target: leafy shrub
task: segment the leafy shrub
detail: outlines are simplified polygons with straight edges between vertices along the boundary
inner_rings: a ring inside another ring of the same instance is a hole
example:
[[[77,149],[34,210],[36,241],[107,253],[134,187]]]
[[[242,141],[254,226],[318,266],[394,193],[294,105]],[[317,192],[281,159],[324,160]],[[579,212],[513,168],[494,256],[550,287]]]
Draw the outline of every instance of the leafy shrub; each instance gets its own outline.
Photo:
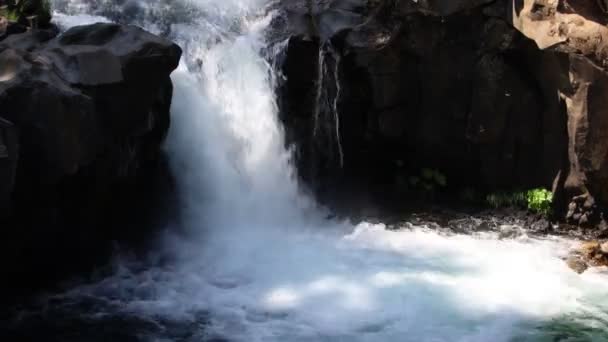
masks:
[[[0,17],[3,17],[9,20],[9,21],[16,22],[19,20],[19,13],[12,6],[8,5],[3,5],[5,6],[0,6]]]
[[[526,194],[527,203],[527,207],[530,211],[547,215],[550,213],[552,206],[553,196],[552,192],[545,189],[539,189],[535,189],[529,190]]]
[[[464,202],[471,203],[476,202],[479,200],[479,196],[476,190],[472,187],[467,187],[463,189],[462,189],[459,194],[459,199]]]

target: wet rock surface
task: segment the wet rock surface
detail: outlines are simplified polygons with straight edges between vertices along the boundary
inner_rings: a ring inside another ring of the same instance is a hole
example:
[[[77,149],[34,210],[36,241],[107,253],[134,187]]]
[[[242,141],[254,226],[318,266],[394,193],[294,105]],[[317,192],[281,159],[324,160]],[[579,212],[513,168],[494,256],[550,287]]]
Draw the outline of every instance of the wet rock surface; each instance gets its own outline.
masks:
[[[579,274],[584,272],[591,267],[604,267],[608,266],[608,241],[591,240],[593,241],[582,242],[578,247],[573,250],[567,258],[566,261],[569,267]]]
[[[171,198],[171,176],[160,148],[169,127],[172,86],[169,75],[176,67],[182,52],[177,45],[135,27],[110,24],[97,24],[74,28],[58,36],[58,30],[54,27],[9,35],[0,41],[0,174],[2,181],[0,188],[0,221],[3,237],[0,250],[0,263],[8,280],[3,286],[39,286],[38,282],[60,278],[70,270],[90,267],[111,249],[111,242],[123,238],[140,240],[145,237],[148,225],[152,226]],[[161,192],[167,194],[167,202],[158,201]]]
[[[293,1],[286,5],[294,34],[289,43],[284,70],[287,81],[281,93],[285,96],[281,120],[285,122],[288,142],[296,145],[295,157],[301,178],[322,198],[330,202],[334,192],[356,188],[372,197],[406,201],[413,193],[402,185],[422,168],[438,169],[447,177],[447,185],[443,192],[453,194],[469,188],[484,192],[542,187],[554,189],[556,218],[575,226],[597,227],[608,199],[606,193],[606,119],[603,95],[605,86],[605,24],[608,18],[597,1],[363,1]],[[595,202],[590,206],[578,202],[581,195]],[[331,84],[322,90],[321,83]]]

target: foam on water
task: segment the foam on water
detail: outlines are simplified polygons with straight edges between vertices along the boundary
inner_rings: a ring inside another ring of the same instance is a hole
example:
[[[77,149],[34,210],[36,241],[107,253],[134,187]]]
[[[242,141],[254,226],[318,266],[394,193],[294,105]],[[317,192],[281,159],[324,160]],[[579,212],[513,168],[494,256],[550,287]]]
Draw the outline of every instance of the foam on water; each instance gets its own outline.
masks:
[[[544,328],[553,321],[606,330],[606,276],[598,271],[579,276],[568,269],[560,259],[559,251],[566,251],[571,242],[554,238],[535,240],[524,237],[513,240],[500,240],[493,236],[448,236],[422,228],[389,231],[382,225],[360,224],[350,234],[348,223],[337,228],[335,223],[330,231],[277,233],[256,231],[204,244],[179,242],[178,246],[186,252],[180,262],[165,268],[154,268],[134,273],[127,268],[101,283],[74,289],[70,297],[110,297],[119,303],[116,308],[124,312],[149,317],[160,315],[176,320],[196,320],[200,312],[211,313],[205,329],[206,336],[241,341],[509,341],[525,335],[525,340],[542,340],[556,332]]]
[[[112,21],[104,17],[100,16],[86,15],[88,14],[74,15],[71,16],[56,12],[53,15],[53,20],[60,28],[65,29],[76,26],[83,25],[91,23],[108,23]]]
[[[176,258],[168,265],[135,269],[126,262],[115,275],[93,285],[80,286],[57,298],[96,297],[111,303],[112,310],[128,315],[197,322],[205,312],[205,323],[197,326],[206,338],[221,337],[238,341],[486,341],[543,340],[561,332],[560,323],[607,330],[608,278],[598,270],[579,276],[568,269],[560,258],[573,242],[556,238],[500,240],[491,234],[471,236],[446,235],[420,227],[391,231],[380,225],[326,221],[310,199],[300,194],[289,163],[290,153],[284,149],[274,90],[278,76],[263,52],[268,50],[265,33],[276,13],[265,0],[97,1],[55,0],[56,18],[64,27],[99,20],[98,15],[137,24],[170,37],[184,48],[184,59],[173,77],[175,87],[172,129],[166,145],[179,185],[187,237],[167,237],[164,248]],[[125,18],[125,6],[135,6],[138,10]]]

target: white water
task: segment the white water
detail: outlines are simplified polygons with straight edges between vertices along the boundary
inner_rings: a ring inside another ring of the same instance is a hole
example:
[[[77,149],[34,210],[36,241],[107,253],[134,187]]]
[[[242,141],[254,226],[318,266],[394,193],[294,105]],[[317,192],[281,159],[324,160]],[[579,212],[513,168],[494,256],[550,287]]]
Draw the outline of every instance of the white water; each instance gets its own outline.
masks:
[[[167,145],[178,180],[187,232],[185,237],[167,237],[166,248],[177,256],[172,265],[135,271],[125,265],[115,275],[95,285],[78,287],[66,295],[107,297],[117,310],[126,314],[196,322],[201,312],[208,313],[209,319],[192,329],[200,329],[200,339],[222,337],[237,341],[506,341],[551,340],[545,328],[552,320],[605,329],[608,318],[608,277],[597,270],[580,276],[569,270],[558,257],[569,249],[571,242],[552,238],[500,240],[490,234],[473,236],[444,235],[418,226],[392,232],[379,225],[325,221],[310,199],[299,194],[277,119],[277,107],[274,95],[276,73],[261,52],[268,46],[264,36],[274,13],[266,11],[266,0],[181,0],[173,2],[155,0],[142,3],[134,22],[157,32],[163,31],[157,20],[170,15],[172,6],[183,5],[187,14],[171,24],[168,35],[186,49],[183,62],[173,76],[175,87],[172,130]],[[122,11],[113,1],[55,1],[55,6],[68,14],[55,17],[64,26],[100,20],[90,16]]]

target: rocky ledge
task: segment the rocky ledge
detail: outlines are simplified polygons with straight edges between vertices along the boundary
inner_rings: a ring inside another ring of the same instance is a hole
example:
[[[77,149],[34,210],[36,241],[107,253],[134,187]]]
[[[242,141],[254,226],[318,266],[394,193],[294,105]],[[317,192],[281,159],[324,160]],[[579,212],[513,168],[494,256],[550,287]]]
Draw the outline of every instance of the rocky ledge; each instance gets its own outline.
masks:
[[[566,260],[567,265],[573,270],[579,274],[584,272],[591,267],[604,267],[608,266],[608,241],[603,241],[593,240],[582,243],[571,251]]]
[[[142,238],[158,215],[159,203],[153,193],[172,189],[169,175],[160,146],[169,128],[172,85],[169,75],[178,65],[182,50],[176,45],[136,27],[111,24],[95,24],[77,27],[60,34],[56,28],[34,29],[0,38],[0,118],[0,225],[2,232],[0,247],[0,262],[5,286],[39,286],[42,281],[57,279],[72,271],[86,269],[108,253],[112,241],[133,237]]]
[[[553,188],[555,218],[575,226],[596,227],[603,219],[608,200],[608,108],[605,95],[608,88],[608,15],[605,1],[589,0],[343,0],[284,1],[293,33],[283,69],[287,80],[283,89],[283,115],[288,141],[296,145],[295,157],[301,177],[321,197],[331,197],[338,190],[360,188],[362,193],[396,202],[405,202],[415,194],[408,179],[419,174],[421,169],[438,170],[443,174],[439,198],[451,197],[462,203],[460,194],[483,193],[538,188]]]

